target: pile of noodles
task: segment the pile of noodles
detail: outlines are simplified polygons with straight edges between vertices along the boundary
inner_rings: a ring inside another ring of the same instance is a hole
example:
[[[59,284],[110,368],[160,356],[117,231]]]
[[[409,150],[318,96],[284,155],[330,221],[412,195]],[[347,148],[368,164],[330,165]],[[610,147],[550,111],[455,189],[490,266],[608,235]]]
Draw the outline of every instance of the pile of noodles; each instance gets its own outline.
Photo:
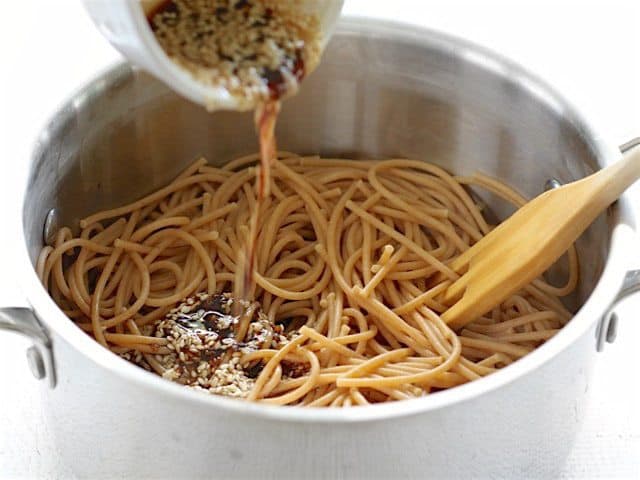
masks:
[[[519,207],[525,199],[499,182],[479,174],[469,178],[455,177],[433,164],[409,160],[360,161],[304,157],[282,152],[270,175],[270,194],[259,208],[254,280],[249,293],[274,323],[284,323],[293,340],[279,350],[261,349],[244,354],[243,362],[262,361],[264,365],[247,399],[285,405],[346,406],[405,399],[456,386],[485,376],[529,353],[552,336],[572,317],[559,300],[577,286],[577,260],[574,248],[568,252],[569,276],[566,286],[554,287],[539,278],[489,313],[479,317],[459,331],[453,331],[440,317],[447,307],[439,301],[444,289],[459,276],[447,265],[492,229],[483,216],[482,208],[466,189],[467,184],[483,187]],[[44,247],[37,264],[38,275],[57,303],[77,325],[116,353],[135,351],[142,353],[150,366],[162,375],[161,356],[170,353],[166,339],[144,334],[182,300],[196,293],[234,292],[233,283],[248,235],[251,212],[256,206],[256,154],[214,168],[199,160],[165,187],[129,205],[93,214],[81,221],[79,235],[63,227],[52,244]],[[282,361],[304,363],[305,374],[295,379],[283,375]]]

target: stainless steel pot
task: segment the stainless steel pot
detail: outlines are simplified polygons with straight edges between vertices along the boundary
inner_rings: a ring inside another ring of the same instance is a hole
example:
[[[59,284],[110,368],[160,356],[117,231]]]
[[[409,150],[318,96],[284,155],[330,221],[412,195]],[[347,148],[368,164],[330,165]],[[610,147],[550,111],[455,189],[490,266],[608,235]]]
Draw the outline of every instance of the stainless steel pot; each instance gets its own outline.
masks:
[[[165,381],[130,364],[102,348],[64,316],[38,282],[32,265],[46,235],[92,211],[124,203],[163,185],[200,153],[216,164],[257,149],[250,115],[233,113],[208,114],[172,93],[161,82],[122,64],[97,77],[60,109],[43,131],[31,158],[31,171],[23,199],[21,242],[25,270],[20,274],[31,308],[1,310],[0,327],[24,333],[35,341],[27,355],[35,377],[40,378],[47,415],[63,461],[82,477],[248,477],[273,478],[410,477],[553,476],[567,455],[584,411],[590,368],[596,352],[615,332],[610,313],[618,299],[638,289],[637,274],[625,272],[628,246],[633,237],[633,209],[625,196],[594,224],[579,241],[582,277],[575,303],[582,306],[573,320],[554,338],[522,360],[487,378],[424,398],[362,408],[314,410],[265,406],[205,395]],[[344,20],[330,45],[320,68],[307,80],[300,94],[285,104],[278,130],[279,147],[298,152],[345,156],[407,157],[430,160],[462,174],[479,170],[498,177],[530,196],[537,194],[550,179],[570,182],[614,161],[620,152],[602,140],[583,118],[554,91],[513,63],[464,41],[404,25],[358,20]],[[487,197],[497,215],[506,215],[504,207]]]

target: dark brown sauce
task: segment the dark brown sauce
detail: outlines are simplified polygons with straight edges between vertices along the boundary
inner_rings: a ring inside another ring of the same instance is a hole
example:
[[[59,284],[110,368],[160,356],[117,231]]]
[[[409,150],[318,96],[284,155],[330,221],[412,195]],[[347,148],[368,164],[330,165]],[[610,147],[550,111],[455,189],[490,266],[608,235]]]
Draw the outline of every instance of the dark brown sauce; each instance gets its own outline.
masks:
[[[276,160],[277,150],[275,135],[275,128],[280,107],[280,102],[272,101],[260,105],[256,110],[254,119],[260,146],[260,164],[256,180],[257,199],[255,207],[251,213],[248,239],[239,263],[234,284],[234,296],[248,301],[252,300],[255,279],[254,274],[255,269],[258,234],[258,217],[265,200],[270,193],[271,169]]]
[[[288,68],[281,66],[280,69],[275,70],[265,69],[261,75],[266,82],[270,92],[270,98],[273,100],[277,100],[283,97],[288,92],[289,86],[286,80],[286,75]],[[298,50],[295,58],[293,61],[293,67],[290,72],[296,80],[297,82],[301,82],[305,75],[305,64],[302,56],[302,52]]]
[[[230,384],[236,383],[239,389],[243,381],[243,377],[254,379],[259,375],[265,364],[259,359],[240,366],[237,361],[246,353],[264,348],[281,348],[287,341],[283,326],[273,323],[262,310],[258,304],[239,301],[226,294],[201,294],[187,299],[156,325],[153,336],[166,338],[172,351],[157,360],[162,361],[165,367],[172,370],[173,380],[181,384],[200,387],[215,376],[215,371],[223,365],[226,372],[224,378],[220,377],[217,381]],[[306,365],[291,364],[285,370],[293,375],[300,374],[305,371]],[[234,314],[234,306],[239,307],[240,315]]]
[[[155,25],[153,21],[154,17],[159,14],[167,13],[178,14],[179,12],[177,6],[173,0],[165,0],[159,3],[152,9],[146,13],[146,17],[150,27],[153,31],[156,29]]]
[[[177,313],[175,320],[180,326],[191,331],[200,331],[206,333],[214,333],[218,336],[224,338],[234,336],[233,328],[234,322],[230,311],[226,306],[228,300],[222,295],[214,295],[208,299],[201,302],[192,310],[199,315],[181,313]],[[223,323],[224,328],[219,327]]]

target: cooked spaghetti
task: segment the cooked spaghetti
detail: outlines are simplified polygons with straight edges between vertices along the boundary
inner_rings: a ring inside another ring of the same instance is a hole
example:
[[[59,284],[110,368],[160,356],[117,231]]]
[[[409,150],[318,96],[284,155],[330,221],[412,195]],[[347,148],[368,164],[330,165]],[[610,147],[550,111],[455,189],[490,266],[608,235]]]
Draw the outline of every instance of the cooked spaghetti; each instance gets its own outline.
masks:
[[[573,292],[579,276],[575,249],[568,250],[568,282],[560,288],[539,279],[457,332],[440,319],[448,307],[440,302],[445,288],[459,276],[447,265],[493,228],[483,216],[483,207],[466,188],[466,184],[484,188],[519,207],[526,200],[506,186],[486,176],[456,177],[430,163],[408,160],[363,161],[324,159],[280,153],[269,178],[271,193],[260,206],[255,269],[249,294],[255,304],[246,303],[242,314],[218,324],[231,309],[221,310],[221,300],[238,301],[230,296],[257,195],[255,183],[258,155],[239,158],[218,169],[199,159],[167,186],[126,206],[96,213],[82,220],[76,237],[69,228],[61,228],[52,244],[44,247],[37,263],[38,274],[56,302],[73,321],[107,348],[170,379],[206,390],[279,405],[350,406],[418,397],[478,379],[521,358],[553,336],[572,316],[558,298]],[[243,386],[224,390],[239,378]]]

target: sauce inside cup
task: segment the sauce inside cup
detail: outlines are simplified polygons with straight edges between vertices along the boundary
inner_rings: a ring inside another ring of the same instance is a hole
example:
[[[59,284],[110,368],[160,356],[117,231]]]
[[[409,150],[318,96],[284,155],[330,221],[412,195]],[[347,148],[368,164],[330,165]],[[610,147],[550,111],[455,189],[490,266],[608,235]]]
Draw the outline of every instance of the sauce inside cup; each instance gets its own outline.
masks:
[[[244,106],[254,108],[263,102],[279,100],[295,93],[306,73],[317,66],[320,50],[320,33],[319,22],[316,16],[302,12],[294,1],[240,0],[169,0],[160,3],[147,13],[147,19],[158,43],[173,62],[191,74],[195,80],[205,85],[224,88]]]

